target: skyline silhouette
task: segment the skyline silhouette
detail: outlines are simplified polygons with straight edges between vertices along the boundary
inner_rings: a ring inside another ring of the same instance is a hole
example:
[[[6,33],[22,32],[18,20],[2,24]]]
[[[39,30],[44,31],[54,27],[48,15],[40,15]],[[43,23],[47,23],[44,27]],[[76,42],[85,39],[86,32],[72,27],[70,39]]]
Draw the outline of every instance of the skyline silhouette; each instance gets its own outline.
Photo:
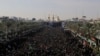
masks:
[[[74,17],[78,17],[81,18],[83,16],[87,16],[87,18],[94,18],[94,19],[100,16],[100,0],[0,0],[0,16],[15,16],[19,17],[32,18],[34,17],[40,19],[38,18],[46,19],[48,18],[48,14],[54,15],[52,14],[58,15],[61,17],[59,18],[65,19],[69,19]]]

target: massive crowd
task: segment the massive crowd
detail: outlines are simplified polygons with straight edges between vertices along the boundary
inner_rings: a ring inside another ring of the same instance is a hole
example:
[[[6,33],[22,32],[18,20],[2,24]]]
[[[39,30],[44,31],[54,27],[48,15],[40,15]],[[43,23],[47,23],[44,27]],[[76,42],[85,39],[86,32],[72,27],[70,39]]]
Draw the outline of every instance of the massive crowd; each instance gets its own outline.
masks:
[[[34,36],[34,33],[31,37],[30,35],[27,40],[26,39],[24,43],[20,45],[20,48],[14,49],[9,52],[10,51],[7,51],[8,53],[4,55],[9,56],[95,56],[95,54],[94,54],[92,49],[88,46],[83,47],[83,45],[79,42],[77,38],[72,36],[69,32],[64,32],[60,29],[62,28],[55,28],[57,27],[53,28],[51,26],[51,28],[49,27],[44,28],[46,29],[42,29],[44,30],[40,32],[35,34]]]

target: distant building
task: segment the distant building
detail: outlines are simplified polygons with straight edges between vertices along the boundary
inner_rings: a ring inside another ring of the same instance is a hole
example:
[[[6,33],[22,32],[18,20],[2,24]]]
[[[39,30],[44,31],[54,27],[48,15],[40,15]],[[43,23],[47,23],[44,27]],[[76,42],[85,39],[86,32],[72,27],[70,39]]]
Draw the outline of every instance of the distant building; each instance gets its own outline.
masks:
[[[0,17],[0,22],[1,24],[2,20]]]
[[[87,20],[83,19],[79,19],[79,21],[85,22]]]
[[[63,20],[62,24],[62,28],[66,27],[65,26],[65,22]]]
[[[96,20],[93,22],[97,23],[100,23],[100,20]]]
[[[100,30],[97,30],[97,33],[96,38],[100,40]]]
[[[0,17],[0,23],[4,20],[2,19],[4,18]]]
[[[0,20],[0,24],[2,21],[3,20]]]
[[[37,18],[32,18],[32,21],[35,21],[36,19]]]
[[[100,20],[98,19],[96,20],[90,20],[89,23],[93,24],[100,23]]]
[[[72,18],[73,21],[77,22],[78,20],[77,16],[76,18]]]

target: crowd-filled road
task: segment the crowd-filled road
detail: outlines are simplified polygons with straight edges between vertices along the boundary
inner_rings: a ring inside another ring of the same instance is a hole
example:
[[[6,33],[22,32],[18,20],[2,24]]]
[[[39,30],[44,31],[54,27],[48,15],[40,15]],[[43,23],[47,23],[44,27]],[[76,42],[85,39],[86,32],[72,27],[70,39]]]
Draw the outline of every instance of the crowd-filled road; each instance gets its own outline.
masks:
[[[23,38],[20,42],[19,44],[18,42],[19,48],[15,47],[17,48],[12,48],[14,49],[10,51],[8,50],[6,54],[2,54],[2,56],[4,55],[9,56],[95,56],[91,48],[87,46],[86,47],[82,47],[84,46],[79,42],[77,38],[72,36],[70,32],[63,32],[61,28],[59,27],[54,27],[56,28],[50,27],[45,27],[45,28],[41,30],[43,31],[39,31],[39,32],[35,34],[29,34],[31,35],[27,36],[27,39],[26,39],[23,41],[22,42]],[[11,47],[10,45],[9,48]],[[19,41],[18,39],[17,41]]]

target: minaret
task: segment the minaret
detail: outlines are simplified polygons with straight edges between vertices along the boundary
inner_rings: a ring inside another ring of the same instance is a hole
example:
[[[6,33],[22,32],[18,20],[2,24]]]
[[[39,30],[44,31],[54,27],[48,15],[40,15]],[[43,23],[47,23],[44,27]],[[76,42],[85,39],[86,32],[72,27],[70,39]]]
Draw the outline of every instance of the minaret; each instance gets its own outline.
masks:
[[[52,18],[53,19],[53,23],[55,19],[54,16],[54,14]]]
[[[48,21],[50,22],[50,14],[48,17]]]
[[[60,19],[59,16],[57,16],[57,20],[59,23]]]

